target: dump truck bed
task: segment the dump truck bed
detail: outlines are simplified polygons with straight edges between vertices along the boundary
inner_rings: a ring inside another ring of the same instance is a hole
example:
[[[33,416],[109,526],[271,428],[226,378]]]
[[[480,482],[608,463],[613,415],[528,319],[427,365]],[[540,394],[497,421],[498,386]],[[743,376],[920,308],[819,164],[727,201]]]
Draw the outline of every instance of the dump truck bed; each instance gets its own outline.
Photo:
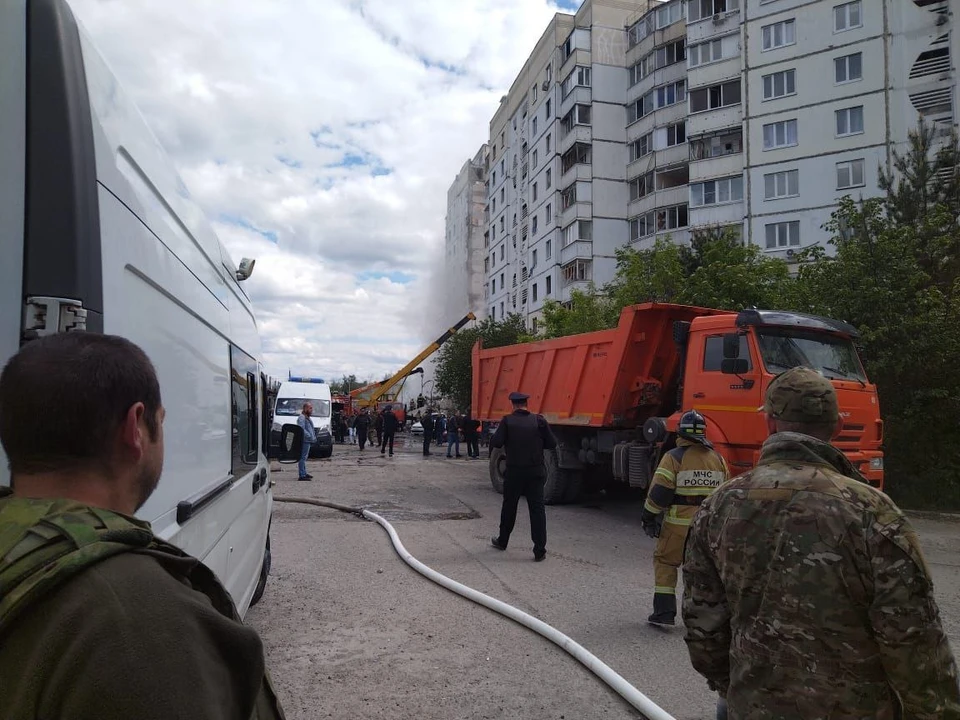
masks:
[[[624,308],[617,327],[613,329],[486,350],[478,343],[473,352],[472,412],[479,420],[496,421],[513,411],[508,395],[516,390],[528,394],[530,411],[541,413],[551,424],[596,427],[634,427],[652,416],[669,414],[676,403],[677,381],[682,358],[674,341],[672,324],[676,321],[692,322],[696,317],[734,313],[690,306],[650,303]]]

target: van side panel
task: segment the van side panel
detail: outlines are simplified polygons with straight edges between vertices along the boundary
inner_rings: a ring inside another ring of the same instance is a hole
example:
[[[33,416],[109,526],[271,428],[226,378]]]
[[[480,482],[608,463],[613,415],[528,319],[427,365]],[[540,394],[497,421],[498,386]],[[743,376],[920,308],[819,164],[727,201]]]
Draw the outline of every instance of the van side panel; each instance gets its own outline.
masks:
[[[24,247],[23,238],[25,203],[24,186],[25,180],[26,84],[26,8],[23,2],[0,3],[0,98],[4,99],[0,107],[0,259],[0,307],[5,308],[0,314],[0,368],[18,351],[21,325],[23,257]],[[6,457],[0,445],[0,485],[10,485]]]

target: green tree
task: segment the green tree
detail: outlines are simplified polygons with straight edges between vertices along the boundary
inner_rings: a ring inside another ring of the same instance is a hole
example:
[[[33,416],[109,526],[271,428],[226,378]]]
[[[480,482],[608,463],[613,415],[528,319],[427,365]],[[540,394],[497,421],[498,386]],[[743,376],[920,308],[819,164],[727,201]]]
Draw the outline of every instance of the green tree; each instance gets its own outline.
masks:
[[[488,318],[478,322],[474,327],[464,328],[447,340],[438,352],[435,367],[435,383],[438,393],[452,401],[458,409],[464,410],[471,405],[472,379],[472,350],[478,340],[482,340],[484,347],[491,348],[514,344],[531,339],[520,315],[513,314],[501,321],[495,321]]]
[[[358,387],[362,386],[362,382],[358,380],[355,374],[351,374],[349,375],[345,375],[339,380],[331,381],[330,386],[331,392],[335,394],[348,394],[350,390],[356,389]]]

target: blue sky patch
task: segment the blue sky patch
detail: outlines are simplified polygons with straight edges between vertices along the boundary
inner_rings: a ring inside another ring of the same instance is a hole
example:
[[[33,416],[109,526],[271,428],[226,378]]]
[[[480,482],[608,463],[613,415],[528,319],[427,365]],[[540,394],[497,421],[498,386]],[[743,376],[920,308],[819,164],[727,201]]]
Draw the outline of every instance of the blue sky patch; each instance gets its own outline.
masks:
[[[366,282],[372,280],[383,279],[387,279],[394,283],[401,284],[408,284],[415,279],[415,275],[399,271],[379,272],[381,271],[365,271],[355,276],[358,282]]]
[[[289,167],[297,169],[302,168],[302,162],[286,156],[282,155],[278,155],[276,159],[283,164]]]
[[[559,8],[565,11],[569,12],[573,12],[577,11],[582,3],[582,0],[557,0],[557,4]]]
[[[274,244],[278,244],[278,236],[276,232],[259,228],[246,219],[238,216],[222,214],[218,219],[222,222],[246,229],[260,235]]]

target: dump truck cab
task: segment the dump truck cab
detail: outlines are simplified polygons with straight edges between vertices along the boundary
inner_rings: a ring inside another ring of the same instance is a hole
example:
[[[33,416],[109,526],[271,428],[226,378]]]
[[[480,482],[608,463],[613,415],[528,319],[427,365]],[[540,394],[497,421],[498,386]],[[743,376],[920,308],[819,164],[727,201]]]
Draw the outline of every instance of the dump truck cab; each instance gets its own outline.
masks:
[[[666,422],[667,430],[674,430],[682,410],[696,409],[709,420],[708,435],[728,461],[734,473],[742,472],[756,465],[762,440],[767,434],[764,416],[760,410],[768,385],[778,374],[799,365],[813,368],[831,381],[837,392],[843,425],[841,433],[833,441],[874,486],[883,487],[882,423],[880,419],[876,387],[869,382],[856,350],[857,329],[844,322],[798,313],[756,310],[746,310],[738,314],[698,317],[691,322],[687,333],[681,404]]]

